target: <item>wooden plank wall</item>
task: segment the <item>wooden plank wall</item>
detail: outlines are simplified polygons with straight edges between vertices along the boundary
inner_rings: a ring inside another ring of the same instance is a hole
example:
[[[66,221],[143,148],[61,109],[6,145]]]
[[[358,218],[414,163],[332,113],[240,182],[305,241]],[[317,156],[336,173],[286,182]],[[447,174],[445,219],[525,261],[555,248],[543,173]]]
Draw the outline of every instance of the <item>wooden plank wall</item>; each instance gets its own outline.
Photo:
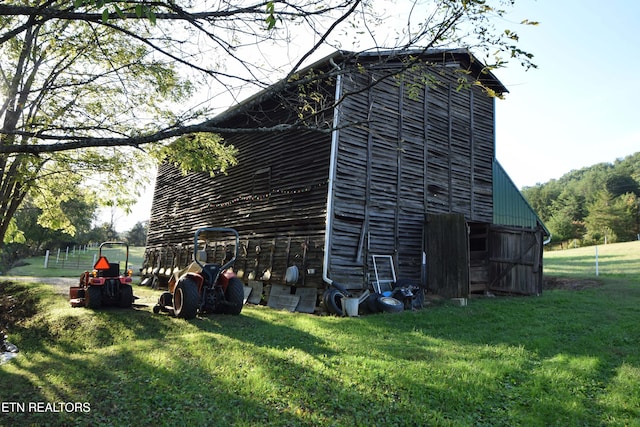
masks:
[[[490,252],[490,281],[488,287],[490,291],[509,294],[524,295],[539,295],[542,291],[543,270],[542,247],[542,231],[530,229],[492,225],[490,229],[490,240],[489,244]]]
[[[284,275],[288,266],[297,265],[302,275],[297,285],[323,287],[322,275],[329,155],[331,142],[329,134],[314,132],[298,132],[294,135],[281,132],[270,133],[227,135],[225,141],[238,149],[238,165],[229,169],[227,173],[211,177],[207,174],[189,174],[184,176],[171,165],[161,165],[157,177],[148,235],[146,263],[153,266],[182,267],[191,261],[193,234],[198,227],[233,227],[241,234],[241,250],[236,266],[245,279],[266,277],[270,283],[284,283]],[[213,251],[209,248],[209,262],[218,261]]]
[[[422,248],[422,233],[425,214],[450,213],[464,214],[468,221],[492,223],[492,162],[494,150],[493,125],[493,100],[476,88],[457,90],[456,77],[451,67],[442,67],[434,71],[441,83],[425,87],[416,97],[413,82],[422,81],[424,70],[406,74],[400,79],[381,78],[384,71],[357,74],[344,81],[344,93],[355,92],[374,81],[379,82],[361,96],[348,98],[341,107],[339,149],[334,199],[335,205],[331,245],[330,275],[334,279],[348,284],[355,288],[364,286],[373,280],[371,254],[394,255],[398,276],[418,280],[421,276]],[[351,128],[348,123],[360,123]]]

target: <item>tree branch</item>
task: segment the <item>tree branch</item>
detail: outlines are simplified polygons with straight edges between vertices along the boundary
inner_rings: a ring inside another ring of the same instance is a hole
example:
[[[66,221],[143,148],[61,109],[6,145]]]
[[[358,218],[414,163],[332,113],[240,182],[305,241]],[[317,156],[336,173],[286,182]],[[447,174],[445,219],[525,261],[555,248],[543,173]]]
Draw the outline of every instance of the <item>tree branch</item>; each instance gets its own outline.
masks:
[[[320,132],[329,133],[330,129],[313,128],[300,124],[280,124],[266,127],[246,128],[232,128],[215,126],[208,121],[197,124],[176,128],[170,128],[148,135],[123,138],[76,137],[73,141],[48,144],[0,146],[0,154],[11,154],[26,153],[30,154],[51,153],[86,148],[109,147],[127,146],[132,147],[139,147],[143,145],[162,141],[193,133],[204,132],[222,134],[259,133],[282,132],[292,130],[312,130]],[[67,136],[50,135],[34,132],[16,131],[16,135],[50,141],[67,141],[71,138]]]

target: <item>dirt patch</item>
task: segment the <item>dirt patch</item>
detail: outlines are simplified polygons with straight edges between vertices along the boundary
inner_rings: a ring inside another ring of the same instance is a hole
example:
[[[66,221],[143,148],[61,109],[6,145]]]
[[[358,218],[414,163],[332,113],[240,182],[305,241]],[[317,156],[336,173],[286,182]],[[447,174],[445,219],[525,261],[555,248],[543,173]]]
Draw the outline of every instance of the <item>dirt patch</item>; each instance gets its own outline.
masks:
[[[69,286],[76,286],[79,282],[79,278],[57,277],[43,277],[21,276],[5,276],[6,281],[15,283],[24,282],[44,283],[52,285],[55,292],[62,295],[66,295],[68,298],[69,292]]]
[[[598,287],[602,285],[600,281],[593,279],[560,278],[556,277],[549,277],[545,276],[543,284],[543,290],[552,290],[556,289],[573,290],[577,291],[587,289]]]

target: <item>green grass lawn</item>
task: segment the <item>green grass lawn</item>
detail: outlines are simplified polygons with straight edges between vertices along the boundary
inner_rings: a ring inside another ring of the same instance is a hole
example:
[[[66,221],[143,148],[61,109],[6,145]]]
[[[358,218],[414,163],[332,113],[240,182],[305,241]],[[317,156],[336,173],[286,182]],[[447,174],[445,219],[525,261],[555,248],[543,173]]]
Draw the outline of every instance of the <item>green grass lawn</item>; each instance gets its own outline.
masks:
[[[53,251],[51,250],[45,268],[45,255],[30,258],[25,260],[23,265],[13,268],[6,273],[7,276],[59,277],[79,277],[84,271],[92,270],[100,250],[96,247],[85,250]],[[110,262],[119,262],[123,269],[126,258],[126,247],[122,245],[110,247],[105,246],[102,251],[102,255],[106,256]],[[134,274],[138,274],[139,270],[142,265],[145,247],[130,247],[128,263],[133,269]]]
[[[640,263],[639,246],[635,243],[602,247],[599,285],[577,290],[548,290],[538,297],[473,298],[465,308],[442,301],[420,311],[346,318],[291,313],[258,306],[246,306],[240,316],[212,316],[186,321],[152,313],[150,308],[92,310],[69,307],[65,297],[53,293],[50,285],[9,285],[5,291],[20,301],[34,300],[38,309],[10,331],[10,340],[20,348],[20,356],[0,367],[0,404],[24,403],[25,410],[3,411],[0,425],[48,424],[60,425],[385,426],[640,426]],[[589,248],[544,254],[549,273],[591,277]],[[45,404],[81,402],[80,410],[69,412],[28,412],[30,402]],[[138,286],[135,291],[151,301],[158,293]]]
[[[629,242],[579,248],[559,251],[545,252],[544,257],[544,264],[545,274],[557,276],[569,277],[596,278],[596,254],[597,256],[598,275],[613,276],[637,276],[640,271],[640,241]]]

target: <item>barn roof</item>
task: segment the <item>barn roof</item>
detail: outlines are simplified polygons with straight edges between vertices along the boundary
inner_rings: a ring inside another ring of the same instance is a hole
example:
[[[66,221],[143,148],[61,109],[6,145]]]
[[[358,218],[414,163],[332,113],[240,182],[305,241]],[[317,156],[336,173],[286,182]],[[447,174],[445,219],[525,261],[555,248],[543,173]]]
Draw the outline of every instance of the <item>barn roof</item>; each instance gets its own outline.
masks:
[[[487,67],[467,49],[408,49],[406,50],[396,50],[374,51],[359,53],[350,53],[346,58],[354,58],[359,61],[382,62],[389,63],[393,61],[399,62],[405,58],[410,57],[415,57],[436,65],[457,62],[462,69],[469,71],[470,75],[499,94],[508,93],[507,89]],[[341,53],[345,56],[345,51]]]
[[[496,159],[493,159],[493,223],[499,225],[515,226],[534,229],[540,226],[548,237],[552,235],[516,186]]]
[[[470,76],[474,78],[498,94],[508,93],[507,89],[488,68],[467,49],[407,49],[405,50],[386,50],[362,52],[355,52],[340,50],[334,52],[299,71],[296,75],[303,75],[313,70],[317,72],[339,71],[343,66],[367,63],[371,65],[377,64],[381,66],[397,64],[410,58],[415,58],[434,65],[442,65],[454,63],[459,64],[460,68],[468,71]],[[279,91],[287,87],[287,80],[284,79],[255,94],[218,115],[211,120],[210,124],[220,124],[271,98]]]

